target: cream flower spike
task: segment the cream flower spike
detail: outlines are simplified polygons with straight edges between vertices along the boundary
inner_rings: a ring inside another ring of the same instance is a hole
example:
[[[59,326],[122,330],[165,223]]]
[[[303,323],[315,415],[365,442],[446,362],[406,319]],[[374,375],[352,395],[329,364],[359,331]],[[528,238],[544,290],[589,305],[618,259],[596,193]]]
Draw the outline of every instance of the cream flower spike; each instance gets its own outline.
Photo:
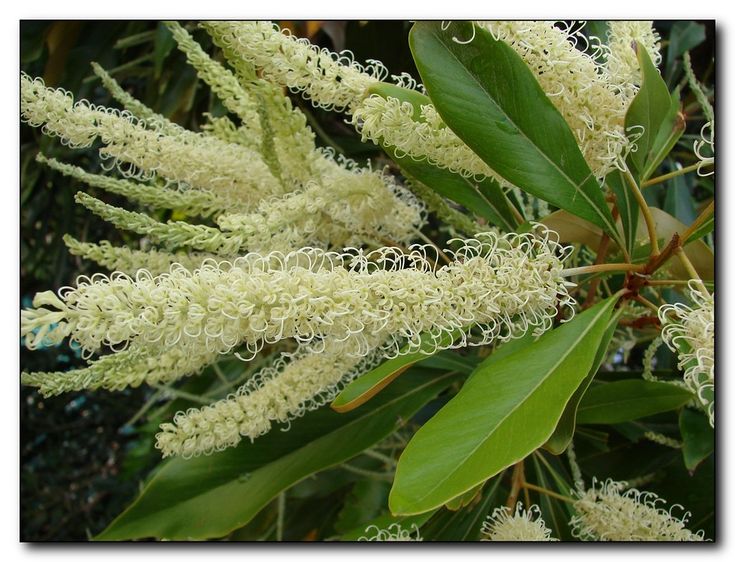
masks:
[[[483,525],[482,529],[483,541],[528,541],[533,542],[556,541],[559,540],[551,537],[551,530],[547,528],[541,516],[540,508],[536,505],[532,505],[528,510],[523,510],[523,504],[518,502],[513,512],[508,506],[495,508]]]
[[[641,492],[633,488],[624,491],[627,483],[608,480],[602,483],[593,482],[592,487],[580,495],[573,505],[578,514],[570,522],[574,536],[583,540],[606,541],[704,541],[703,531],[694,533],[686,528],[689,512],[684,513],[679,519],[672,514],[673,509],[682,506],[674,505],[668,510],[664,509],[666,502],[655,494],[648,492]]]
[[[161,430],[156,436],[156,447],[162,451],[164,457],[177,455],[188,458],[219,451],[236,446],[244,438],[254,439],[270,431],[274,423],[285,424],[331,401],[348,381],[373,367],[377,357],[362,359],[345,356],[338,341],[331,340],[312,346],[306,346],[294,353],[284,354],[276,360],[273,366],[262,369],[235,393],[211,405],[178,412],[171,423],[165,423],[160,426]]]
[[[368,89],[388,76],[388,72],[377,60],[365,67],[353,61],[351,53],[333,53],[310,44],[308,40],[295,38],[286,30],[281,31],[274,24],[267,22],[209,22],[203,25],[230,54],[245,60],[260,68],[267,79],[301,93],[317,107],[342,111],[352,114],[352,123],[362,135],[363,141],[369,139],[376,143],[382,140],[418,160],[427,159],[433,164],[467,176],[483,177],[496,175],[443,122],[431,104],[422,108],[423,123],[413,120],[410,104],[402,104],[394,98],[387,100],[375,95],[367,96]],[[422,91],[422,87],[408,76],[392,76],[398,85]]]
[[[419,350],[423,336],[430,335],[438,348],[440,339],[451,332],[455,337],[452,347],[486,344],[493,340],[506,341],[531,329],[537,334],[551,328],[559,307],[572,308],[562,270],[571,248],[559,245],[556,234],[539,226],[536,233],[498,235],[493,233],[478,234],[476,238],[460,241],[460,248],[445,251],[453,261],[437,270],[434,246],[412,246],[408,253],[391,246],[366,253],[358,249],[341,254],[308,248],[289,253],[249,254],[230,263],[207,261],[194,272],[174,266],[170,272],[155,277],[142,270],[133,278],[121,273],[78,278],[77,287],[60,289],[61,298],[44,298],[42,302],[59,310],[31,309],[22,312],[21,333],[28,336],[35,328],[62,337],[67,335],[89,353],[108,347],[120,350],[135,342],[165,345],[194,345],[224,354],[243,344],[248,357],[252,357],[264,346],[291,337],[303,344],[330,338],[343,342],[344,356],[361,357],[372,351],[371,338],[388,338],[382,349],[386,358]]]
[[[413,523],[410,529],[405,529],[398,523],[394,523],[386,528],[381,528],[375,525],[371,525],[365,528],[365,534],[357,539],[358,541],[381,542],[421,542],[423,539],[417,526]]]
[[[47,158],[40,153],[36,157],[36,161],[45,165],[54,170],[92,186],[127,198],[138,203],[156,208],[177,210],[187,214],[205,217],[228,210],[232,212],[233,208],[232,204],[210,192],[196,189],[182,190],[156,186],[99,174],[88,173],[82,168],[63,163],[53,158]]]
[[[110,271],[119,271],[131,275],[141,269],[147,270],[154,274],[159,274],[169,271],[174,264],[179,264],[189,270],[194,270],[201,266],[205,259],[217,259],[215,254],[193,252],[185,253],[174,253],[154,249],[142,250],[136,250],[123,246],[114,246],[109,241],[103,240],[98,243],[82,242],[67,234],[63,238],[65,244],[71,254],[93,261]]]
[[[215,137],[182,130],[174,135],[167,135],[150,127],[127,112],[97,107],[84,100],[75,103],[72,95],[60,89],[45,88],[42,80],[21,74],[21,118],[31,126],[40,127],[46,135],[59,137],[62,143],[73,147],[82,148],[91,146],[97,137],[106,145],[99,150],[103,158],[112,158],[123,175],[140,179],[148,179],[160,175],[171,181],[206,190],[229,199],[235,204],[259,199],[264,195],[283,194],[283,188],[273,176],[259,154],[242,146],[223,142]]]
[[[137,387],[144,383],[149,384],[164,384],[201,372],[206,366],[216,361],[220,355],[203,350],[192,351],[188,349],[176,347],[165,349],[152,347],[130,349],[117,353],[105,355],[83,368],[61,372],[37,372],[21,374],[21,384],[36,387],[45,398],[72,391],[104,389],[118,391],[130,387]]]
[[[214,31],[232,54],[257,66],[266,78],[274,82],[286,85],[294,91],[300,92],[316,106],[341,111],[352,107],[360,101],[369,87],[386,77],[389,72],[376,60],[365,66],[356,63],[349,52],[334,53],[313,45],[307,40],[293,37],[287,29],[279,30],[272,22],[253,22],[215,21],[204,24],[205,29]]]
[[[709,418],[710,424],[714,428],[715,358],[715,312],[714,297],[701,288],[697,281],[691,280],[689,284],[689,294],[693,307],[682,304],[667,304],[661,307],[658,314],[662,325],[662,337],[667,346],[679,356],[679,368],[684,369],[684,381],[687,387],[696,394],[698,403],[704,408]]]

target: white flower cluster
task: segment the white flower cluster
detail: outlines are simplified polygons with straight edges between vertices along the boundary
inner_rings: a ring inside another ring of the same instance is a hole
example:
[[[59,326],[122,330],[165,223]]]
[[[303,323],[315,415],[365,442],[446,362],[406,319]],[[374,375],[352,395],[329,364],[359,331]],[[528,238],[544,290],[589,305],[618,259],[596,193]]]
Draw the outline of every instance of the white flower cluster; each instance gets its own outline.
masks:
[[[551,530],[547,528],[538,506],[533,504],[528,510],[523,510],[523,505],[519,501],[513,510],[506,506],[496,508],[484,523],[482,527],[483,541],[525,541],[529,542],[556,541],[551,535]]]
[[[423,541],[417,526],[413,523],[410,529],[405,529],[398,523],[394,523],[386,528],[380,528],[374,524],[365,528],[365,535],[361,536],[357,541],[392,542],[412,542]]]
[[[610,20],[608,24],[608,43],[605,52],[604,73],[610,83],[618,89],[619,94],[629,101],[633,99],[642,81],[642,76],[636,53],[633,47],[634,43],[646,50],[656,67],[661,63],[660,42],[660,36],[652,26],[652,21],[624,21]]]
[[[695,280],[689,282],[689,293],[693,306],[691,307],[681,303],[664,305],[659,310],[659,318],[662,324],[662,338],[669,348],[678,354],[680,368],[684,370],[684,383],[697,397],[699,403],[707,412],[710,423],[714,428],[715,347],[715,312],[714,297],[698,286]]]
[[[237,204],[258,199],[264,194],[282,194],[284,188],[271,174],[268,168],[256,152],[243,146],[225,143],[216,138],[180,129],[177,134],[165,134],[150,127],[127,112],[94,106],[83,99],[75,103],[72,95],[60,89],[46,88],[42,80],[21,74],[21,113],[23,120],[36,127],[40,126],[46,135],[59,137],[62,142],[72,147],[83,148],[90,146],[97,137],[105,144],[99,151],[103,157],[114,158],[118,163],[118,169],[126,175],[140,179],[151,179],[155,174],[192,187],[211,191]]]
[[[344,110],[350,109],[361,100],[370,86],[376,84],[388,75],[388,71],[376,60],[365,67],[355,62],[350,52],[334,53],[311,44],[307,39],[293,37],[287,29],[280,30],[270,22],[213,21],[205,24],[206,29],[216,31],[219,39],[233,55],[256,66],[268,79],[287,86],[295,91],[300,92],[316,106],[326,109]]]
[[[329,151],[317,149],[303,113],[294,109],[278,86],[256,77],[254,68],[244,69],[241,60],[238,76],[210,58],[182,27],[172,23],[169,27],[186,56],[227,107],[243,121],[239,127],[221,117],[216,123],[229,123],[224,139],[216,134],[190,132],[157,115],[124,92],[112,78],[97,67],[97,73],[123,104],[142,116],[94,106],[83,100],[76,104],[69,93],[44,87],[42,81],[23,75],[21,82],[21,107],[23,119],[72,146],[87,147],[98,137],[104,145],[100,152],[105,157],[112,157],[123,175],[146,181],[161,177],[178,190],[93,174],[41,157],[50,167],[88,183],[146,205],[175,209],[190,215],[211,216],[222,212],[248,214],[256,238],[237,233],[224,233],[205,225],[166,224],[82,197],[81,201],[120,228],[127,228],[170,245],[180,239],[182,245],[230,258],[246,250],[265,251],[276,250],[288,251],[310,245],[342,247],[381,237],[407,245],[423,222],[423,207],[407,189],[388,179],[382,172],[360,167],[346,159],[337,159]],[[290,220],[285,228],[279,209],[288,206],[303,224]],[[343,204],[314,205],[339,194]],[[308,190],[310,197],[298,197]],[[263,225],[277,225],[263,231]]]
[[[560,246],[552,232],[539,228],[539,233],[497,235],[489,232],[463,242],[459,249],[446,251],[454,261],[438,269],[429,255],[436,249],[431,246],[413,246],[408,253],[391,246],[367,253],[360,250],[341,254],[308,248],[291,253],[249,254],[230,263],[206,261],[194,273],[179,265],[156,277],[141,269],[133,278],[121,273],[78,278],[77,286],[60,289],[61,299],[49,292],[38,294],[32,308],[21,312],[21,330],[30,349],[46,338],[55,344],[67,336],[89,355],[106,347],[120,351],[131,345],[161,345],[228,353],[243,344],[252,358],[265,344],[292,338],[302,344],[333,338],[342,342],[345,356],[363,357],[373,349],[372,338],[386,338],[382,348],[386,357],[420,349],[422,334],[430,334],[437,343],[446,333],[458,334],[453,347],[484,344],[497,339],[503,342],[533,327],[537,333],[551,328],[558,308],[572,305],[562,273],[564,261],[572,248]]]
[[[591,488],[580,494],[573,506],[578,514],[570,521],[574,536],[583,540],[604,541],[700,541],[704,540],[702,532],[694,533],[685,527],[689,514],[685,512],[680,519],[672,515],[673,506],[668,510],[664,509],[665,501],[651,492],[641,492],[633,488],[624,491],[627,483],[608,480],[598,485],[594,481]]]

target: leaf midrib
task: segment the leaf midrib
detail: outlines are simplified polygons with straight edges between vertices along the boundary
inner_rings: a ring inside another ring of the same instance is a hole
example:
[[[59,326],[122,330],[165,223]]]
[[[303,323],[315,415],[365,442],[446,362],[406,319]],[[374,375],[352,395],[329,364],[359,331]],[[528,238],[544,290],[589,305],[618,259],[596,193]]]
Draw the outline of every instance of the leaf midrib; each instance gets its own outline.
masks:
[[[474,75],[468,71],[460,59],[446,46],[437,33],[432,31],[432,33],[450,56],[459,63],[459,67],[477,84],[491,102],[507,120],[536,151],[539,154],[570,184],[574,187],[575,191],[582,195],[582,196],[612,232],[615,232],[608,219],[598,208],[584,191],[579,187],[593,177],[592,171],[580,184],[575,183],[563,170],[538,147],[514,121],[507,114],[497,103],[480,81],[476,79]]]

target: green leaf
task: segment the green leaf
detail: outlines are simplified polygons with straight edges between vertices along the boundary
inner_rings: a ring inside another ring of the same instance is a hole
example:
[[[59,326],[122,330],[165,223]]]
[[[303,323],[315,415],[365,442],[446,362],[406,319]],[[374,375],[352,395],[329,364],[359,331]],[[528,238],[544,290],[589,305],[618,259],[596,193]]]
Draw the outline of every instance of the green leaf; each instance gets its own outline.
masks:
[[[438,21],[416,23],[408,37],[417,67],[431,99],[446,124],[484,161],[500,176],[512,184],[559,207],[584,218],[604,229],[616,240],[619,236],[599,185],[593,176],[578,147],[573,133],[541,88],[535,77],[519,56],[504,42],[495,40],[487,31],[475,28],[468,22],[453,23],[446,31]],[[469,44],[459,44],[452,38],[471,36],[475,36]]]
[[[463,206],[475,214],[508,231],[513,231],[517,224],[508,200],[499,184],[490,177],[478,182],[446,169],[439,168],[426,161],[419,161],[408,155],[399,156],[394,147],[384,144],[381,139],[380,145],[399,166],[403,174],[422,183],[439,194]],[[430,105],[431,101],[428,97],[416,91],[381,82],[368,88],[368,93],[378,95],[384,98],[392,97],[412,104],[414,108],[413,118],[418,121],[422,121],[420,110],[421,105]]]
[[[576,425],[577,410],[581,401],[588,389],[606,355],[623,309],[619,309],[611,318],[600,342],[590,371],[571,397],[554,432],[544,446],[548,450],[554,454],[561,454],[567,448],[573,437]]]
[[[420,348],[422,351],[399,356],[388,360],[349,383],[336,397],[331,404],[331,408],[337,412],[342,413],[348,412],[360,406],[372,398],[413,365],[430,357],[429,353],[438,347],[445,347],[451,344],[456,334],[442,334],[437,345],[432,336],[427,334],[422,335]]]
[[[623,229],[623,237],[628,254],[632,255],[635,248],[640,211],[639,205],[623,175],[619,170],[615,170],[608,175],[606,179],[606,183],[616,195],[616,201]]]
[[[380,514],[387,499],[389,488],[389,482],[375,479],[362,479],[355,483],[342,508],[334,524],[335,530],[340,533],[345,533],[362,525],[369,525],[369,521]]]
[[[636,142],[637,149],[629,154],[628,161],[636,172],[638,181],[645,181],[666,156],[683,132],[685,127],[684,117],[679,113],[679,101],[678,90],[670,94],[665,82],[651,60],[647,50],[639,45],[635,45],[636,53],[643,74],[643,82],[640,89],[631,103],[625,117],[625,129],[640,135]]]
[[[687,51],[692,50],[705,40],[705,26],[701,24],[691,21],[678,21],[673,24],[670,33],[666,56],[666,75],[671,82],[677,58],[681,56]]]
[[[678,176],[671,179],[667,186],[663,210],[668,213],[683,223],[689,225],[695,221],[697,214],[695,210],[691,193],[690,178],[683,176]]]
[[[653,141],[650,155],[642,175],[642,181],[648,179],[670,153],[686,129],[686,120],[681,108],[679,88],[677,87],[671,95],[671,99],[669,109],[665,116]]]
[[[155,32],[153,56],[154,68],[154,78],[159,79],[161,75],[161,73],[165,59],[176,45],[176,42],[171,32],[164,23],[159,23]]]
[[[462,494],[523,458],[540,446],[551,436],[568,400],[588,373],[616,300],[611,298],[598,304],[557,328],[543,335],[535,342],[499,360],[492,360],[488,369],[482,363],[457,395],[451,400],[415,434],[400,457],[389,502],[393,514],[416,514],[435,508]]]
[[[679,419],[679,425],[683,443],[682,452],[685,465],[688,470],[692,472],[714,451],[715,443],[714,430],[710,425],[707,417],[700,412],[688,408],[684,408],[681,413]]]
[[[136,501],[97,536],[95,540],[125,540],[151,537],[181,540],[221,537],[246,524],[277,495],[311,474],[342,463],[383,439],[395,430],[397,420],[410,418],[424,405],[456,379],[451,373],[429,378],[424,372],[408,373],[378,397],[371,406],[345,415],[337,414],[327,409],[317,410],[294,422],[287,433],[273,431],[252,443],[244,442],[239,446],[213,455],[186,460],[177,458],[167,462],[145,487]]]
[[[688,391],[678,386],[663,382],[655,382],[638,379],[631,379],[595,385],[588,390],[579,406],[577,417],[577,424],[610,424],[630,421],[655,414],[676,409],[687,403],[694,396]]]

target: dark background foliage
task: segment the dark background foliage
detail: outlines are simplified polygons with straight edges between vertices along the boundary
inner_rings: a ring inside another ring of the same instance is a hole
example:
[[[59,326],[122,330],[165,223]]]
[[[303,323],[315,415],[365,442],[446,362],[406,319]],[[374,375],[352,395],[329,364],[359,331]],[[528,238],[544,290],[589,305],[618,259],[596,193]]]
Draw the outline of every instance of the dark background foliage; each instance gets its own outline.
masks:
[[[20,387],[20,512],[22,541],[78,541],[99,533],[135,496],[143,479],[157,463],[160,455],[151,446],[156,423],[144,423],[156,417],[139,411],[145,403],[154,410],[163,403],[152,389],[142,387],[117,393],[105,391],[74,393],[44,400],[36,391]],[[205,112],[217,115],[226,113],[217,99],[201,84],[163,25],[148,21],[22,21],[20,27],[20,71],[43,78],[48,86],[61,87],[96,104],[117,106],[90,69],[93,60],[110,72],[129,92],[166,117],[190,129],[198,130]],[[73,203],[79,184],[34,162],[38,152],[96,172],[101,167],[95,149],[71,150],[33,128],[20,125],[20,305],[27,306],[36,292],[72,284],[77,275],[94,273],[94,266],[68,254],[61,237],[67,232],[84,241],[134,242],[134,238],[118,231]],[[293,501],[286,524],[287,539],[298,540],[325,535],[335,527],[347,528],[356,515],[346,512],[324,513],[325,505],[338,505],[348,494],[358,494],[367,513],[384,503],[388,488],[386,483],[360,483],[332,471],[303,483],[290,492]],[[379,59],[394,73],[407,72],[418,78],[407,44],[410,23],[401,21],[281,22],[314,42],[334,50],[350,49],[358,60]],[[641,445],[623,441],[607,451],[579,451],[599,474],[622,477],[670,469],[654,488],[672,501],[680,501],[699,517],[696,523],[712,537],[711,501],[676,492],[694,488],[677,484],[688,476],[672,451],[650,443]],[[358,160],[383,158],[374,145],[363,145],[341,116],[315,109],[294,96],[294,102],[306,112],[320,142]],[[65,346],[30,352],[20,346],[21,369],[31,371],[63,370],[84,364],[81,358]],[[714,86],[714,23],[706,22],[706,39],[692,51],[696,74],[709,86]],[[263,536],[262,530],[272,526],[273,509],[266,509],[253,523],[230,538],[247,540]],[[713,497],[712,460],[696,474],[702,496]],[[664,74],[671,86],[683,77],[679,63],[665,59]],[[702,123],[701,116],[693,115],[685,139],[689,146]],[[216,54],[207,35],[191,24],[187,26],[208,51]],[[665,191],[652,187],[645,195],[666,209]],[[656,24],[665,41],[678,24],[666,20]],[[706,182],[697,187],[695,200],[710,197],[714,186]],[[649,464],[632,469],[624,464],[631,458],[643,459]],[[318,529],[308,522],[317,510],[322,518]],[[187,404],[164,405],[167,414]],[[432,522],[436,529],[451,523],[451,519]],[[208,373],[188,384],[206,384]],[[693,101],[690,93],[684,101],[685,109]],[[123,204],[108,195],[109,202]],[[691,204],[679,212],[690,212]]]

